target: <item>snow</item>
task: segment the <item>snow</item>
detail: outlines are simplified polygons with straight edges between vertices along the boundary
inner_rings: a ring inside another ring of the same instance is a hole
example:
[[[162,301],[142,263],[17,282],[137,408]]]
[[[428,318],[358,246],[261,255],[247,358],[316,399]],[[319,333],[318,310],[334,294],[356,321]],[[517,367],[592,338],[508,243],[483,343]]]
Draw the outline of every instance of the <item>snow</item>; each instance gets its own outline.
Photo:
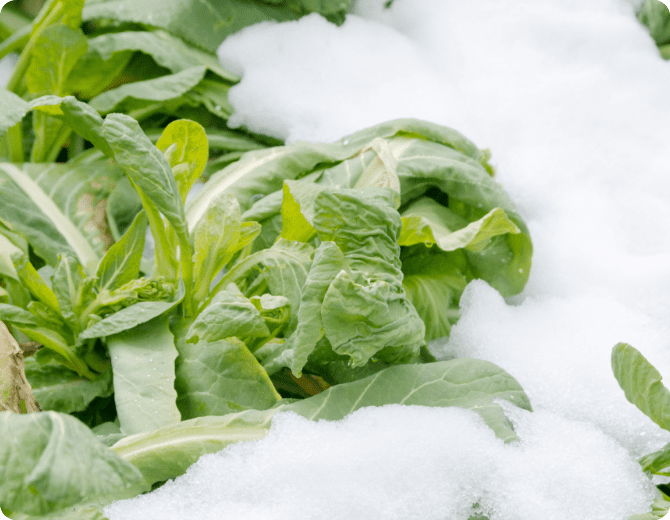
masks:
[[[222,510],[231,512],[226,518],[468,518],[463,506],[476,499],[494,519],[623,519],[648,510],[649,493],[634,459],[670,442],[670,437],[626,400],[611,372],[610,351],[619,340],[631,343],[670,378],[670,174],[670,63],[663,61],[644,27],[636,21],[631,2],[615,0],[395,0],[390,9],[383,9],[384,0],[359,0],[353,14],[340,29],[313,15],[296,22],[259,24],[228,38],[218,52],[223,64],[244,77],[229,93],[235,112],[231,123],[288,140],[328,141],[382,121],[400,117],[416,117],[453,127],[493,154],[498,178],[529,226],[535,249],[530,280],[523,294],[506,301],[483,282],[472,282],[462,299],[462,317],[448,340],[435,341],[430,347],[439,358],[472,357],[493,361],[516,377],[530,397],[535,413],[511,410],[522,443],[503,447],[468,411],[388,407],[361,411],[340,423],[311,423],[292,416],[280,416],[266,439],[205,457],[184,477],[148,495],[112,506],[109,519],[151,518],[149,510],[165,501],[164,518],[219,518]],[[196,515],[177,508],[188,497],[211,504]]]
[[[292,413],[277,414],[267,437],[260,441],[236,444],[219,453],[204,456],[184,474],[150,494],[118,502],[104,510],[110,520],[218,520],[223,518],[277,520],[302,519],[469,520],[476,502],[490,520],[527,519],[560,520],[621,520],[647,507],[653,496],[653,487],[621,446],[597,429],[583,423],[567,420],[547,411],[532,413],[510,407],[509,413],[523,442],[504,445],[473,410],[392,405],[379,408],[363,408],[341,421],[310,421]],[[593,487],[593,482],[601,480],[607,485]]]

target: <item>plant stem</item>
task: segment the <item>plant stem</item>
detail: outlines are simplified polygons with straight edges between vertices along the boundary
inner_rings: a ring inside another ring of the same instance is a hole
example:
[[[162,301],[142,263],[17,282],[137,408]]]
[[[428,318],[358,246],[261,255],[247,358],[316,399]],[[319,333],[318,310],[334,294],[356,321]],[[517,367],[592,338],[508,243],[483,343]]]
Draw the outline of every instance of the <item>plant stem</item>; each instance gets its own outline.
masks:
[[[20,56],[12,75],[7,84],[6,89],[20,95],[19,87],[25,75],[25,73],[29,65],[35,43],[44,30],[62,16],[64,11],[62,4],[59,2],[53,10],[45,18],[42,23],[28,41]]]
[[[9,152],[11,161],[17,163],[24,163],[24,154],[22,130],[22,123],[18,122],[7,131],[7,138],[9,146]]]
[[[190,317],[194,315],[193,286],[193,263],[191,255],[191,250],[188,236],[180,235],[179,238],[180,258],[182,274],[185,288],[184,305],[183,305],[185,316]]]

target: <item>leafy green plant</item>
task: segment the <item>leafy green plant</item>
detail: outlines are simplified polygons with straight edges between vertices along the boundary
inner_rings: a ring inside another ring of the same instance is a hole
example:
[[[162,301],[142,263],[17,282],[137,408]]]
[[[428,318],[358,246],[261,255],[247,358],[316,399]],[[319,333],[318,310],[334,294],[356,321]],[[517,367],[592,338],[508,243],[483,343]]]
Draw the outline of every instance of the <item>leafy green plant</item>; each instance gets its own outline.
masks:
[[[447,336],[458,317],[458,301],[465,286],[473,278],[482,278],[506,296],[517,294],[523,289],[530,272],[532,246],[527,227],[502,189],[493,178],[493,170],[488,161],[488,152],[480,150],[455,130],[415,120],[396,120],[363,130],[330,144],[295,143],[288,146],[247,153],[243,158],[213,175],[202,190],[189,204],[186,211],[189,229],[193,229],[213,200],[224,192],[236,197],[243,212],[242,219],[260,222],[262,229],[254,247],[259,250],[269,247],[279,236],[309,243],[325,239],[308,223],[312,218],[314,197],[323,187],[357,188],[376,186],[394,187],[399,193],[399,211],[402,221],[401,233],[397,239],[400,250],[403,289],[426,326],[426,340]],[[314,188],[302,187],[289,205],[286,200],[291,197],[291,180],[314,184]],[[283,185],[286,180],[289,186],[287,194]]]
[[[528,399],[513,378],[492,364],[468,359],[436,364],[425,348],[426,340],[446,335],[458,317],[457,301],[468,280],[482,277],[507,296],[520,292],[529,276],[532,247],[527,228],[494,178],[487,154],[453,130],[410,119],[381,124],[331,144],[299,144],[266,148],[272,140],[226,129],[228,87],[238,80],[219,66],[212,52],[228,32],[262,18],[292,19],[310,11],[311,2],[169,2],[154,11],[153,2],[99,1],[51,0],[32,23],[16,30],[0,44],[0,54],[23,49],[8,89],[0,92],[0,196],[8,202],[0,206],[0,317],[20,340],[39,345],[36,354],[26,359],[26,376],[46,413],[30,419],[3,414],[7,432],[0,441],[0,454],[33,461],[0,478],[27,483],[0,486],[0,505],[15,518],[102,518],[101,507],[111,500],[135,495],[183,472],[198,456],[241,440],[263,437],[277,411],[292,411],[311,418],[337,419],[360,407],[394,403],[471,407],[507,442],[517,438],[496,399],[505,399],[530,410]],[[81,471],[65,483],[57,473],[32,471],[54,459],[66,469],[77,442],[99,471],[81,494],[74,496]],[[321,2],[320,11],[340,20],[348,2]],[[147,226],[155,242],[153,259],[143,258]],[[187,194],[202,177],[210,179],[188,205]],[[14,436],[32,428],[32,438]]]
[[[655,368],[640,352],[630,345],[623,343],[619,343],[612,350],[612,368],[615,376],[627,399],[663,429],[670,431],[670,415],[668,411],[670,403],[670,391],[662,384],[662,376]],[[643,470],[649,475],[656,475],[669,476],[670,460],[670,443],[658,451],[644,456],[638,460]],[[645,515],[637,515],[630,520],[652,520],[664,517],[670,510],[670,489],[665,485],[658,485],[659,492],[657,500],[652,505],[652,512]]]
[[[637,14],[638,18],[649,30],[651,36],[658,47],[661,55],[665,60],[670,59],[670,12],[666,4],[658,0],[644,0],[639,9]]]
[[[217,137],[211,145],[222,152],[222,161],[230,161],[241,151],[262,147],[276,141],[240,131],[223,130],[232,111],[226,92],[240,79],[221,67],[214,53],[225,37],[247,25],[265,20],[292,20],[315,10],[335,21],[342,22],[348,6],[349,0],[333,0],[315,5],[311,2],[256,2],[240,0],[210,1],[181,0],[129,2],[124,0],[93,1],[73,0],[49,0],[31,24],[7,24],[5,31],[10,32],[0,44],[0,58],[11,52],[21,52],[19,60],[5,91],[0,91],[0,106],[10,109],[18,97],[31,100],[44,95],[75,96],[103,115],[113,112],[124,112],[140,122],[145,129],[164,127],[170,120],[182,118],[197,120]],[[65,145],[70,159],[83,151],[87,137],[71,133],[72,129],[50,113],[41,110],[33,113],[29,124],[13,123],[0,147],[0,155],[21,163],[27,156],[31,162],[50,162],[56,160]],[[27,135],[31,141],[29,150],[23,150]]]
[[[0,438],[0,456],[5,460],[15,459],[32,460],[33,464],[3,465],[0,481],[0,507],[14,519],[28,518],[32,514],[48,514],[48,518],[92,519],[101,517],[102,507],[111,501],[137,495],[151,485],[179,476],[202,455],[218,451],[235,442],[261,439],[267,434],[272,418],[277,412],[292,412],[313,420],[337,420],[360,408],[395,403],[428,406],[456,406],[476,411],[503,441],[512,442],[517,438],[497,399],[503,399],[527,410],[531,410],[528,398],[514,378],[495,365],[481,360],[460,359],[423,365],[409,365],[392,367],[362,380],[333,387],[313,397],[295,402],[281,403],[267,411],[251,410],[219,416],[208,416],[169,425],[148,432],[127,436],[108,448],[79,422],[67,415],[55,413],[20,415],[9,412],[0,412],[0,426],[5,432]],[[28,442],[11,442],[17,432]],[[27,492],[20,483],[30,481],[32,492]],[[62,471],[49,471],[58,466]]]

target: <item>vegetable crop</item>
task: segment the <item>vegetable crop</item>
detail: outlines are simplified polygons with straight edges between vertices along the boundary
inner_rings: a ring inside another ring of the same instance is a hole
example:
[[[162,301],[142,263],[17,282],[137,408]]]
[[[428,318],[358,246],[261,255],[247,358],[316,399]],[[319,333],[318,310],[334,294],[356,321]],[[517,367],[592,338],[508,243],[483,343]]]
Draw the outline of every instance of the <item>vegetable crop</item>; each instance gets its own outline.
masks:
[[[312,2],[187,2],[172,0],[156,11],[154,2],[51,0],[34,20],[1,27],[0,56],[20,50],[18,65],[0,99],[0,321],[0,458],[0,507],[12,518],[102,519],[105,504],[144,493],[181,474],[201,456],[236,442],[263,438],[276,412],[291,411],[310,419],[340,419],[361,407],[397,403],[474,409],[504,443],[519,440],[498,399],[531,411],[530,399],[511,375],[489,362],[471,359],[434,360],[425,344],[448,335],[459,317],[458,301],[469,281],[483,279],[506,297],[521,293],[531,272],[532,242],[527,226],[494,176],[490,155],[453,129],[414,119],[387,121],[330,143],[289,143],[225,126],[232,110],[226,93],[239,78],[222,68],[212,53],[227,35],[259,19],[291,20],[314,10]],[[632,348],[617,346],[612,364],[627,397],[667,429],[660,392],[644,392],[660,383],[650,368],[644,381],[630,367],[647,365]],[[644,458],[643,467],[654,474],[665,474],[668,448]],[[320,12],[334,21],[343,20],[347,1],[318,2]],[[147,228],[153,240],[153,256],[145,256]],[[661,494],[654,512],[668,511]]]

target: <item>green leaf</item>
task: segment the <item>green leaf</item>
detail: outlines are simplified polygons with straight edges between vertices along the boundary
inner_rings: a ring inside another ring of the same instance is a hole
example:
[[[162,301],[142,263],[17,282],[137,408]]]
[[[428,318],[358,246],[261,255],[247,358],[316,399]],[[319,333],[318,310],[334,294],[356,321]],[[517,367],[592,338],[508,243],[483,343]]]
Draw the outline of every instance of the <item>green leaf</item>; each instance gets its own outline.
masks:
[[[426,332],[424,338],[426,342],[445,337],[449,335],[452,327],[458,320],[460,316],[459,304],[460,298],[469,280],[460,268],[462,262],[455,261],[453,256],[448,254],[407,257],[403,263],[403,271],[404,275],[402,285],[409,299],[415,307],[425,326]]]
[[[80,29],[71,28],[66,25],[54,25],[45,29],[35,41],[32,51],[31,61],[26,72],[26,82],[30,93],[34,96],[50,94],[60,96],[69,94],[66,84],[69,74],[77,63],[87,52],[87,40],[83,33]]]
[[[343,254],[344,261],[343,268],[337,272],[325,291],[320,310],[324,333],[335,353],[350,356],[353,367],[361,366],[374,356],[386,362],[408,361],[416,356],[424,338],[425,328],[416,311],[407,298],[401,284],[402,276],[397,240],[400,233],[401,219],[395,208],[395,191],[384,188],[370,188],[354,190],[323,189],[313,197],[313,218],[308,211],[302,215],[311,220],[320,240],[333,242]],[[304,183],[292,183],[289,190],[297,192]]]
[[[0,136],[6,134],[8,130],[21,121],[28,111],[27,107],[28,103],[19,96],[3,88],[0,88]]]
[[[38,34],[43,29],[51,24],[57,24],[61,23],[71,28],[77,28],[81,25],[82,19],[82,9],[84,4],[84,0],[48,0],[33,22],[33,34]]]
[[[168,220],[179,236],[188,236],[183,204],[179,195],[175,179],[169,164],[161,152],[151,143],[135,120],[123,114],[111,114],[105,119],[102,129],[103,134],[113,151],[117,163],[125,171],[129,178]]]
[[[216,275],[229,263],[234,254],[249,244],[260,233],[260,225],[253,223],[246,223],[244,237],[242,233],[241,215],[238,202],[235,198],[227,194],[223,194],[212,203],[204,217],[198,224],[193,234],[194,238],[193,256],[194,274],[196,285],[194,295],[195,301],[202,301],[207,297],[211,283]]]
[[[165,156],[172,169],[182,202],[185,202],[188,193],[196,180],[202,174],[209,157],[208,141],[205,131],[201,125],[193,121],[183,119],[171,122],[164,130],[157,142],[156,146]]]
[[[32,387],[33,393],[43,409],[66,413],[71,413],[85,410],[90,403],[97,397],[107,397],[113,393],[111,369],[91,380],[81,376],[61,365],[53,363],[41,364],[32,356],[25,359],[26,375]]]
[[[100,3],[87,3],[83,13],[84,20],[108,19],[123,22],[137,23],[153,27],[161,28],[195,45],[214,52],[226,35],[230,33],[230,25],[233,14],[233,8],[228,1],[214,2],[207,0],[196,1],[190,0],[171,0],[159,2],[155,0],[114,0]]]
[[[264,295],[251,297],[250,300],[260,313],[268,328],[271,337],[276,336],[287,324],[290,318],[290,303],[288,299],[282,296],[276,296],[268,294],[262,294]],[[254,349],[247,343],[253,352],[258,345],[258,342],[253,341]]]
[[[641,7],[638,12],[638,18],[640,22],[647,26],[651,36],[659,47],[664,44],[670,43],[670,12],[668,8],[663,2],[656,0],[644,0]]]
[[[59,262],[53,274],[52,281],[53,291],[56,297],[62,317],[74,334],[78,334],[80,329],[79,314],[82,307],[90,302],[94,297],[90,288],[87,292],[85,282],[86,276],[80,264],[66,255],[61,255]]]
[[[166,101],[180,97],[198,84],[203,78],[207,69],[203,66],[195,66],[173,74],[147,80],[128,83],[102,93],[90,100],[90,106],[99,112],[105,114],[117,110],[125,100],[130,99],[149,101]]]
[[[281,235],[284,239],[304,242],[308,242],[317,233],[312,224],[315,210],[314,206],[314,202],[318,194],[322,192],[325,188],[318,185],[309,183],[292,181],[285,181],[283,189],[283,198],[281,210],[282,222],[282,230]]]
[[[47,306],[55,313],[60,314],[60,309],[57,297],[49,286],[35,269],[33,265],[28,261],[27,256],[23,255],[15,259],[15,266],[20,279],[25,288],[27,288],[35,298]]]
[[[24,334],[30,339],[42,345],[46,349],[40,349],[37,354],[44,352],[42,359],[55,359],[69,369],[89,379],[95,379],[95,375],[90,370],[84,361],[75,354],[65,338],[57,331],[50,328],[39,326],[35,327],[31,326],[17,326],[16,328]]]
[[[518,439],[500,406],[492,402],[496,399],[503,399],[527,410],[531,409],[529,399],[517,381],[509,374],[492,363],[473,359],[456,359],[421,365],[403,365],[391,367],[372,376],[354,382],[334,386],[312,397],[263,411],[249,410],[220,417],[203,417],[190,420],[152,432],[126,437],[113,446],[113,450],[140,469],[149,482],[155,482],[174,478],[182,473],[203,454],[216,452],[235,442],[260,439],[266,434],[273,416],[279,411],[292,411],[311,420],[340,420],[350,413],[363,407],[396,404],[445,407],[456,406],[476,411],[503,441],[510,442]]]
[[[188,342],[202,341],[211,343],[220,340],[235,337],[243,341],[249,338],[270,336],[270,332],[260,312],[254,304],[240,292],[235,284],[230,284],[226,289],[216,294],[208,306],[200,313],[191,326],[186,336]]]
[[[88,39],[88,50],[85,56],[79,60],[70,73],[67,84],[68,90],[74,94],[80,99],[90,100],[108,88],[113,88],[115,81],[121,76],[133,57],[133,51],[124,51],[116,53],[109,59],[103,60],[98,52],[91,46],[93,39]]]
[[[109,498],[106,500],[92,501],[93,502],[80,503],[72,507],[65,508],[45,515],[28,515],[21,513],[12,512],[12,520],[109,520],[103,513],[104,507],[114,500]]]
[[[628,400],[636,406],[653,421],[664,429],[670,431],[670,392],[663,384],[661,375],[647,360],[642,354],[633,347],[625,343],[618,343],[612,350],[612,367],[614,375]]]
[[[87,272],[93,272],[98,261],[98,254],[82,230],[88,220],[77,216],[79,198],[93,181],[88,171],[88,178],[84,177],[85,172],[81,169],[72,169],[58,165],[23,165],[24,170],[10,163],[0,163],[0,195],[4,201],[0,208],[0,219],[25,236],[37,253],[53,266],[57,263],[58,253],[68,253],[77,258]],[[58,181],[62,183],[50,187],[49,183]],[[33,179],[41,173],[39,184]],[[109,172],[109,169],[102,169],[98,174]],[[58,200],[61,196],[65,199],[59,205]],[[67,173],[57,178],[58,173]]]
[[[240,78],[223,69],[215,55],[201,50],[188,44],[183,40],[161,30],[152,31],[125,31],[102,34],[89,39],[89,49],[94,50],[104,60],[110,60],[115,54],[125,51],[139,51],[152,57],[157,64],[175,73],[183,71],[196,65],[205,66],[223,79],[235,82]]]
[[[33,97],[42,95],[51,94],[60,96],[71,93],[67,86],[67,81],[71,71],[86,53],[87,49],[87,42],[82,30],[70,28],[66,25],[60,24],[48,27],[34,40],[31,50],[31,60],[26,72],[26,82],[28,90]],[[33,117],[33,129],[35,137],[31,153],[31,162],[51,162],[56,158],[70,132],[64,124],[51,118],[41,111],[37,111]]]
[[[232,85],[217,79],[204,79],[192,89],[184,94],[183,99],[190,105],[196,106],[201,105],[214,116],[223,119],[228,119],[233,112],[233,108],[228,98],[228,93]]]
[[[320,244],[314,255],[314,259],[303,289],[301,303],[298,312],[298,326],[291,340],[291,347],[294,351],[293,358],[290,368],[296,377],[300,377],[304,366],[319,339],[324,335],[324,331],[321,307],[328,289],[330,285],[344,266],[344,256],[340,250],[334,242],[326,241]]]
[[[109,500],[129,498],[148,490],[147,483],[137,469],[100,443],[86,426],[71,416],[54,412],[19,414],[6,411],[0,413],[0,460],[4,461],[0,468],[0,506],[6,511],[38,515],[51,513],[80,503],[84,497],[89,500]]]
[[[96,111],[86,103],[82,103],[72,96],[67,96],[61,101],[60,108],[63,114],[62,118],[65,123],[77,133],[85,139],[89,141],[110,158],[114,156],[101,131],[103,123],[102,119]]]
[[[108,336],[132,329],[137,326],[153,319],[167,312],[176,306],[180,302],[183,295],[183,290],[174,301],[141,301],[120,310],[83,330],[79,336],[79,340],[89,339]]]
[[[98,265],[97,274],[100,289],[112,291],[139,277],[140,263],[144,247],[147,223],[145,212],[138,213],[130,227],[119,241],[112,245]]]
[[[643,471],[652,473],[653,474],[668,476],[668,471],[663,471],[670,467],[670,444],[666,444],[663,448],[654,452],[641,457],[638,461],[642,467]]]
[[[423,244],[429,247],[436,245],[443,251],[451,251],[464,248],[476,251],[488,242],[490,238],[509,233],[516,234],[520,232],[519,228],[509,219],[501,208],[494,208],[482,218],[470,223],[462,217],[428,197],[422,197],[414,202],[402,212],[403,220],[403,227],[398,243],[402,246],[409,246],[417,244]]]
[[[12,255],[17,254],[27,254],[27,242],[18,235],[0,226],[0,276],[6,276],[18,280],[18,276],[12,260]],[[7,235],[17,238],[25,243],[25,248],[17,246]]]
[[[83,137],[91,142],[108,156],[112,155],[108,145],[99,132],[103,121],[96,111],[86,104],[79,101],[72,96],[61,97],[50,95],[40,97],[30,102],[26,102],[8,91],[0,89],[0,136],[4,134],[13,126],[20,122],[29,111],[36,110],[37,116],[43,118],[47,115],[60,119],[73,130]]]
[[[177,354],[173,336],[170,331],[167,317],[160,316],[152,320],[141,324],[131,329],[108,337],[107,341],[113,369],[115,402],[122,433],[131,434],[152,430],[180,421],[181,417],[176,405],[177,394],[174,387],[175,379],[175,361]]]
[[[281,397],[275,389],[268,375],[244,343],[236,338],[230,338],[211,341],[201,340],[195,343],[178,342],[179,356],[176,369],[177,377],[176,386],[179,396],[177,403],[184,419],[188,419],[210,415],[222,415],[247,409],[267,409],[277,403]]]
[[[0,321],[2,321],[13,325],[28,326],[39,326],[39,321],[33,313],[14,305],[2,303],[0,303]]]
[[[290,334],[297,325],[297,317],[302,294],[302,289],[311,265],[314,249],[311,245],[300,242],[290,241],[280,238],[273,246],[250,255],[234,265],[223,277],[212,291],[215,295],[222,287],[226,287],[231,283],[235,283],[248,298],[267,293],[285,297],[289,300],[291,307],[291,321],[285,334]]]

